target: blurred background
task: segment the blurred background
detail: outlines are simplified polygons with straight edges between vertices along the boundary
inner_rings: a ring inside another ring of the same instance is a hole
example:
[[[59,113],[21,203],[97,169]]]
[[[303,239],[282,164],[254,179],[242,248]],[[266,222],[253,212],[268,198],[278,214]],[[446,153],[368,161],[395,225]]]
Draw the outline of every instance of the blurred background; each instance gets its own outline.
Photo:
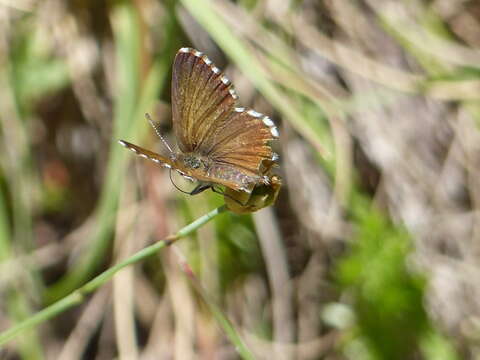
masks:
[[[115,263],[193,221],[224,202],[221,196],[207,192],[191,197],[174,190],[166,170],[125,150],[116,141],[121,138],[156,151],[162,146],[142,114],[149,111],[171,143],[175,143],[171,131],[170,88],[172,60],[180,47],[191,46],[207,54],[231,78],[242,104],[270,116],[280,127],[281,138],[274,146],[280,157],[283,186],[276,205],[250,215],[222,214],[191,236],[121,273],[79,305],[29,331],[24,331],[1,348],[1,359],[241,359],[211,307],[218,306],[256,359],[480,359],[480,54],[480,3],[475,0],[237,0],[148,0],[124,1],[0,0],[0,328],[2,332],[63,297]],[[175,178],[181,187],[193,186]]]

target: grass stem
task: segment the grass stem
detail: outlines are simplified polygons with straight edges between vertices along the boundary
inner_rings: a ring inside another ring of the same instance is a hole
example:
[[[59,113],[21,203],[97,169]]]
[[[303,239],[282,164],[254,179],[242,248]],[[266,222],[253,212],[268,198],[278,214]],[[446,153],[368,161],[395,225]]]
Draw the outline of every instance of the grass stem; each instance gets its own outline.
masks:
[[[0,346],[3,345],[20,334],[50,319],[72,307],[83,302],[88,295],[110,280],[118,271],[130,265],[137,263],[150,256],[155,254],[163,248],[172,244],[176,241],[190,234],[215,217],[226,210],[226,206],[221,206],[209,212],[183,228],[176,233],[156,242],[153,244],[139,251],[130,257],[111,267],[65,297],[25,320],[10,328],[0,334]]]

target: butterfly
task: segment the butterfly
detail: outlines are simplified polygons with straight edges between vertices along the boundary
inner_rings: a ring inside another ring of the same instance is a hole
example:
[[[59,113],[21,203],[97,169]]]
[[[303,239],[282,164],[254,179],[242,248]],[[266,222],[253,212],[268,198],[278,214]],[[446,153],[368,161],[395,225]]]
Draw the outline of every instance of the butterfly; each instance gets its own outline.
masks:
[[[164,155],[150,151],[123,140],[119,140],[120,144],[142,157],[152,160],[162,166],[176,171],[189,180],[197,180],[198,184],[189,194],[194,195],[210,188],[217,193],[215,185],[220,185],[233,191],[251,193],[257,185],[269,185],[271,181],[270,171],[278,159],[278,155],[271,150],[270,141],[277,139],[279,135],[278,129],[270,118],[252,109],[237,106],[238,98],[230,81],[213,63],[206,55],[192,48],[181,48],[175,56],[172,73],[172,91],[171,95],[173,128],[179,150],[173,151],[161,134],[158,128],[147,114],[147,118],[168,150],[168,154]]]
[[[227,188],[224,194],[224,199],[227,209],[238,214],[244,214],[254,212],[271,205],[276,201],[280,191],[282,183],[281,178],[277,175],[273,174],[269,174],[269,184],[256,184],[251,193],[241,192],[243,191],[237,191]]]

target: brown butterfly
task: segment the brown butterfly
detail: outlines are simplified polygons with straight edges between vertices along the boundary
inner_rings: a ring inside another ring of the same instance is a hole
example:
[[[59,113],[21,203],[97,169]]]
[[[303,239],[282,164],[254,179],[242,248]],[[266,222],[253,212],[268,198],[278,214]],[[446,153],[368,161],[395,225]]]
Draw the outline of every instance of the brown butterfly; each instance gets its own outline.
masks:
[[[120,139],[119,143],[142,157],[149,159],[165,167],[175,170],[189,180],[197,179],[199,183],[190,195],[197,194],[209,188],[216,192],[215,185],[222,185],[229,189],[251,193],[255,186],[261,184],[269,185],[271,177],[267,175],[279,157],[271,149],[269,142],[279,137],[278,130],[270,118],[251,109],[236,106],[237,96],[230,82],[206,55],[194,49],[188,48],[181,48],[176,55],[173,65],[172,84],[172,99],[173,127],[179,150],[174,152],[160,134],[157,126],[147,117],[170,153],[165,156],[142,148]]]

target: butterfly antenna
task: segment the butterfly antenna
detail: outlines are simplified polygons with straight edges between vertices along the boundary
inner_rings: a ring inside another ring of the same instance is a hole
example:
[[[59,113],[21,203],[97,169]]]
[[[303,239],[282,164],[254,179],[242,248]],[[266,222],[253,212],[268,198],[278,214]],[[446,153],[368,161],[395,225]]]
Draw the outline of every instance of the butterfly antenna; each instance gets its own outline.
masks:
[[[148,113],[146,113],[145,116],[146,118],[154,129],[157,135],[161,140],[165,146],[166,146],[170,153],[171,154],[173,154],[173,152],[171,148],[168,143],[162,135],[160,131],[159,127],[152,119]]]

